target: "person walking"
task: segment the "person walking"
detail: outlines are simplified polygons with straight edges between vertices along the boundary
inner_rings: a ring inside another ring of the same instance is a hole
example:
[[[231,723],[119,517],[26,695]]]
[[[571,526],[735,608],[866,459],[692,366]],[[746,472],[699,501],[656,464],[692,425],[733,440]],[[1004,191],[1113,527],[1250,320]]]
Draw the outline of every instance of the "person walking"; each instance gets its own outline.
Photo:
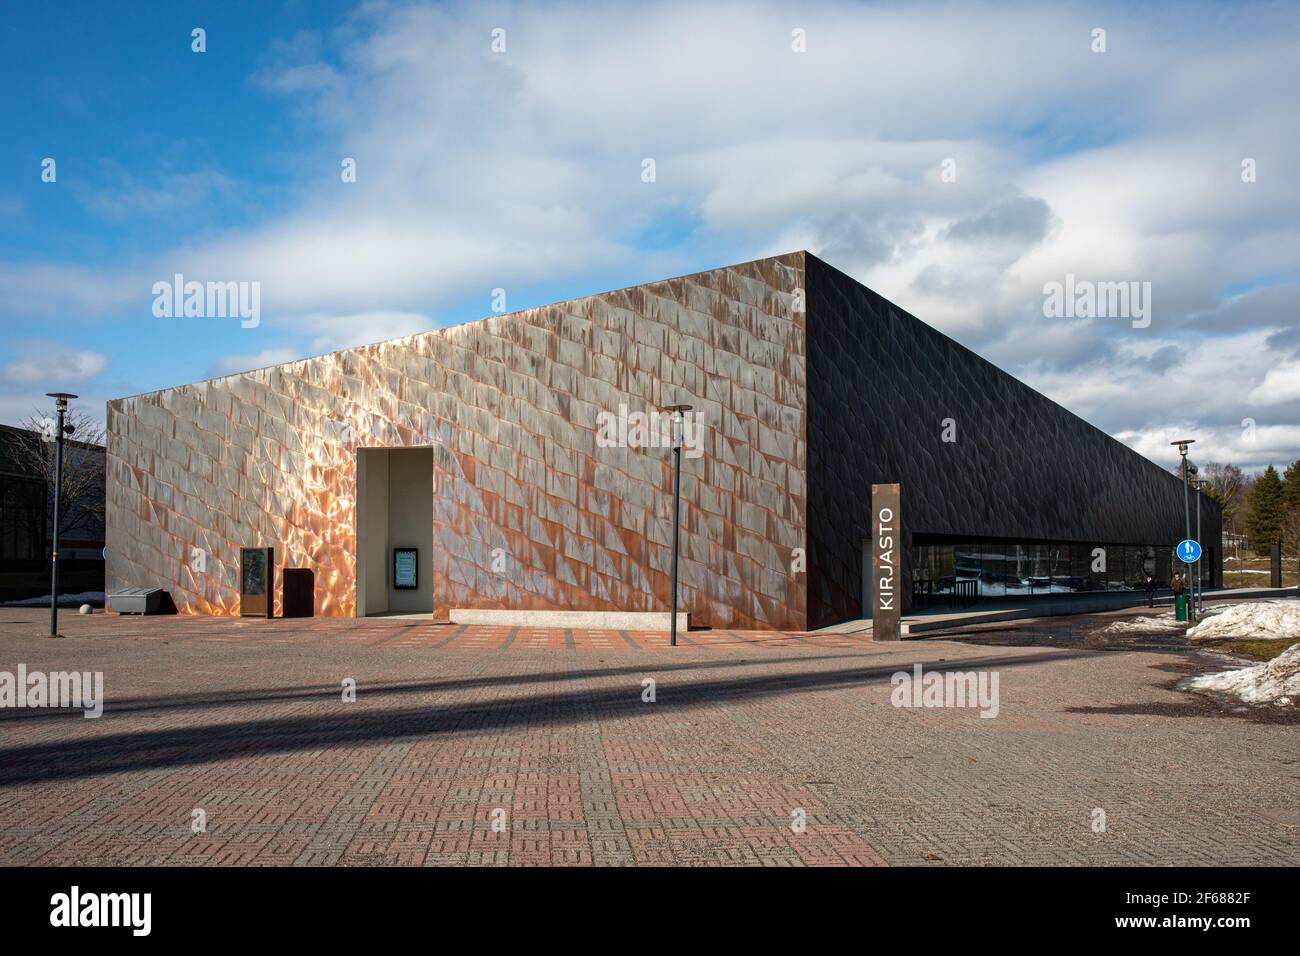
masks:
[[[1154,608],[1154,604],[1156,589],[1156,583],[1152,574],[1148,573],[1146,576],[1146,591],[1148,599],[1148,608]]]

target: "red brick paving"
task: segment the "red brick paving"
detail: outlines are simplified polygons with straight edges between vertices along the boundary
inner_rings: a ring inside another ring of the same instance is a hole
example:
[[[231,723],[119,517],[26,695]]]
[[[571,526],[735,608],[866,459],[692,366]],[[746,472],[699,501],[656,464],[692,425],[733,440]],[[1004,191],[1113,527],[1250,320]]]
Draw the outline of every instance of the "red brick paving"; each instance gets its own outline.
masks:
[[[58,711],[0,711],[0,864],[375,865],[941,865],[945,863],[1297,863],[1300,838],[1284,821],[1297,804],[1294,727],[1233,718],[1165,686],[1184,660],[1156,653],[1091,653],[931,642],[876,646],[853,636],[694,631],[674,650],[660,633],[450,626],[392,619],[375,621],[93,617],[64,619],[65,641],[41,638],[42,613],[0,610],[0,669],[103,670],[108,702],[100,720]],[[972,711],[896,709],[889,704],[889,676],[916,661],[933,668],[997,669],[1002,677],[1001,714],[985,720]],[[1106,808],[1111,827],[1100,836],[1088,827],[1092,807]],[[358,700],[341,702],[343,678],[357,680]],[[207,833],[189,829],[195,807],[207,812]],[[640,699],[645,677],[656,680],[656,703]],[[797,810],[807,822],[803,833],[790,827]]]
[[[61,631],[70,634],[82,633],[89,626],[98,632],[141,641],[241,643],[250,640],[269,645],[331,644],[353,647],[454,650],[459,649],[499,650],[505,648],[560,649],[571,647],[578,649],[653,649],[669,647],[668,632],[601,629],[575,629],[436,624],[405,618],[345,619],[341,618],[271,619],[182,616],[145,618],[99,613],[88,622],[71,612],[61,614]],[[679,646],[740,650],[756,647],[857,647],[870,642],[857,635],[829,634],[806,634],[766,631],[700,630],[679,633]],[[18,617],[45,620],[40,612],[0,609],[0,615],[12,620]]]

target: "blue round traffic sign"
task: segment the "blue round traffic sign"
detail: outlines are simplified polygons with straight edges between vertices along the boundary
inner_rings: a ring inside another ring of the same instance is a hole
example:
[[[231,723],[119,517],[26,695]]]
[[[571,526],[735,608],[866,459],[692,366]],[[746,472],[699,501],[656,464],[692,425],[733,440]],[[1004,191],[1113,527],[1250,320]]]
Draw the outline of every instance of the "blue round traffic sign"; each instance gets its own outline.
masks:
[[[1200,560],[1202,550],[1200,545],[1197,541],[1190,539],[1186,539],[1179,543],[1176,549],[1179,559],[1188,564],[1193,564]]]

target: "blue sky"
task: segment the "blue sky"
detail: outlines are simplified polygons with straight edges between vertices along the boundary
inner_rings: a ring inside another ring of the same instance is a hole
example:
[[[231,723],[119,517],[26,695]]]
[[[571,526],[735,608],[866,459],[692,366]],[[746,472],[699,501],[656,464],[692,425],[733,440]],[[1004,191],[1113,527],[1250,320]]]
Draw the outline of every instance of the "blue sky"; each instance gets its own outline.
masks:
[[[18,94],[5,101],[3,121],[14,134],[0,154],[5,218],[0,256],[15,269],[57,263],[111,273],[139,257],[237,230],[257,230],[311,199],[312,192],[339,190],[339,151],[293,103],[257,81],[281,62],[285,45],[340,29],[362,4],[345,2],[249,2],[136,4],[129,18],[101,2],[62,4],[63,17],[51,17],[42,4],[19,4],[0,43],[6,86]],[[34,326],[19,316],[6,316],[5,354],[24,344],[73,347],[110,357],[111,363],[94,383],[115,396],[177,384],[225,371],[219,357],[321,351],[304,335],[277,329],[273,316],[259,332],[255,352],[236,323],[161,323],[151,315],[152,291],[143,285],[119,307],[84,318],[76,308],[41,317]],[[517,281],[506,271],[499,278],[512,310],[661,276],[625,266]],[[429,317],[420,328],[472,320],[488,313],[492,286],[471,292],[453,288],[415,305]],[[676,248],[693,227],[690,219],[667,216],[648,225],[635,239],[646,249]],[[56,158],[58,182],[49,185],[32,172],[46,156]],[[700,268],[723,264],[746,252],[722,246]],[[194,27],[206,30],[206,52],[191,50]],[[383,338],[381,330],[354,337],[357,342]],[[364,156],[364,143],[348,151]]]
[[[1256,468],[1300,458],[1300,177],[1296,177],[1299,14],[1292,5],[960,4],[430,4],[414,2],[268,2],[154,3],[9,3],[0,40],[0,328],[0,421],[21,421],[53,386],[77,391],[97,413],[106,399],[484,316],[502,287],[509,310],[806,247],[1151,457],[1164,462],[1170,432],[1195,430],[1207,456]],[[1152,283],[1154,320],[1148,329],[1110,318],[1064,322],[1043,316],[1043,284],[1066,276]],[[155,318],[152,285],[180,270],[190,279],[261,283],[262,315],[255,329],[226,318]],[[357,160],[357,182],[341,182],[343,158]],[[57,182],[41,182],[43,158],[56,159]],[[191,51],[193,28],[206,29],[207,52]],[[1259,173],[1244,184],[1239,166],[1249,156]],[[492,30],[505,29],[506,50],[491,50]],[[943,160],[955,160],[956,181],[939,178]],[[655,159],[656,180],[642,180],[645,158]]]

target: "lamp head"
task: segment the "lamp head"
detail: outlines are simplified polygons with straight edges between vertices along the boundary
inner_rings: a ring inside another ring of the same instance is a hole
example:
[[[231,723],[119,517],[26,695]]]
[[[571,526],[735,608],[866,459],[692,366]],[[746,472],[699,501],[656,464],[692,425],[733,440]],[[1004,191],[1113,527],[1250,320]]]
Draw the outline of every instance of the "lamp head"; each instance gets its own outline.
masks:
[[[51,393],[46,393],[47,397],[55,398],[56,410],[63,411],[67,409],[69,400],[77,398],[75,394],[63,392],[53,392]]]
[[[684,413],[692,410],[693,406],[686,404],[674,404],[660,407],[659,411],[671,413],[671,445],[675,450],[681,447],[683,440],[683,429]]]

